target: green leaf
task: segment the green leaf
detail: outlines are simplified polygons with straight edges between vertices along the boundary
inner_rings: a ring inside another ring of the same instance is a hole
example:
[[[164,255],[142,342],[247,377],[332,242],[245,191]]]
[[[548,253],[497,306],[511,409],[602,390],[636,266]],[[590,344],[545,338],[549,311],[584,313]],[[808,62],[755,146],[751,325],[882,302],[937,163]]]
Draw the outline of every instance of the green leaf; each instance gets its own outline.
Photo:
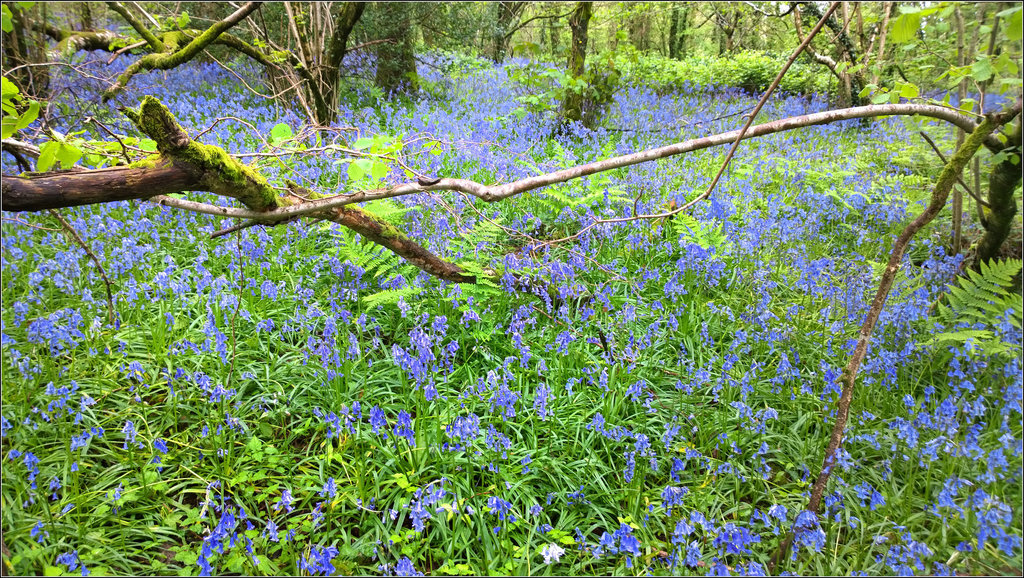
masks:
[[[176,23],[178,28],[183,29],[187,27],[190,21],[190,18],[187,11],[183,11],[179,17]]]
[[[1024,14],[1024,9],[1019,6],[1011,10],[1015,10],[1010,14],[1006,21],[1005,33],[1008,39],[1012,41],[1019,41],[1022,37],[1022,14]],[[1006,11],[1000,13],[1000,15],[1004,14]]]
[[[55,141],[49,141],[42,144],[41,151],[37,164],[37,171],[42,172],[48,171],[53,165],[57,157],[57,150],[59,147],[59,143]]]
[[[386,163],[378,161],[374,161],[371,166],[371,177],[375,180],[380,180],[384,179],[387,175],[389,171],[389,167]]]
[[[362,150],[367,148],[374,144],[374,140],[370,138],[366,137],[361,137],[352,145],[354,149],[358,150]]]
[[[917,86],[911,83],[901,83],[899,87],[900,91],[900,96],[904,98],[910,99],[915,98],[919,96],[919,90]]]
[[[39,102],[35,101],[31,101],[28,110],[19,117],[15,126],[15,130],[20,130],[25,128],[35,121],[38,117],[40,106]]]
[[[993,75],[993,70],[991,60],[987,55],[978,56],[978,60],[971,66],[971,75],[976,81],[983,82],[989,80]]]
[[[919,30],[920,26],[920,14],[916,13],[906,13],[902,14],[893,21],[891,33],[892,41],[896,43],[904,43],[913,39]]]
[[[888,102],[890,99],[889,93],[881,91],[871,95],[871,102],[874,104],[880,104]]]
[[[367,172],[362,163],[362,158],[349,163],[347,170],[347,173],[350,179],[354,181],[359,181],[365,178]]]
[[[13,98],[17,97],[20,92],[19,87],[5,77],[2,77],[2,98],[4,101],[13,99]]]
[[[56,154],[56,158],[60,161],[62,169],[69,169],[83,157],[83,151],[76,146],[68,143],[59,143]]]
[[[2,22],[0,22],[0,27],[4,33],[9,33],[13,31],[13,15],[9,8],[5,5],[0,6],[0,11],[2,11]],[[6,81],[6,77],[4,80]]]
[[[16,123],[16,118],[12,116],[8,116],[3,118],[2,124],[2,128],[0,128],[0,134],[1,132],[0,138],[7,139],[14,135]]]
[[[270,137],[271,135],[271,143],[275,145],[285,140],[287,140],[293,137],[293,132],[290,126],[285,123],[279,123],[271,129]]]

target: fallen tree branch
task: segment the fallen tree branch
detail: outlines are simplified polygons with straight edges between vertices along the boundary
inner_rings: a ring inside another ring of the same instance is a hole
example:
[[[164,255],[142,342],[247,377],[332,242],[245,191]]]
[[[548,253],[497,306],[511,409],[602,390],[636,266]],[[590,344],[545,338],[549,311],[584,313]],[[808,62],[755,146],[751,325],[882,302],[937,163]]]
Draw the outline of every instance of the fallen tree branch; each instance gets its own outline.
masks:
[[[502,185],[486,185],[467,179],[443,178],[435,184],[426,186],[413,182],[390,187],[322,198],[266,211],[258,211],[245,208],[223,207],[190,201],[178,204],[179,208],[215,216],[258,220],[264,223],[271,223],[328,209],[381,199],[435,191],[456,191],[466,193],[488,202],[495,202],[540,188],[607,171],[734,142],[739,134],[739,130],[693,139],[641,152],[625,155],[523,179]],[[59,180],[49,184],[46,179],[60,178],[60,174],[52,174],[6,178],[3,187],[4,210],[13,211],[36,211],[45,209],[148,197],[188,190],[209,190],[200,188],[176,187],[153,181],[153,189],[137,189],[133,194],[123,188],[129,183],[122,183],[119,194],[108,199],[87,192],[94,186],[90,180],[94,171],[87,171],[74,177],[83,190],[63,188],[59,193],[53,190]],[[971,118],[946,107],[907,103],[897,104],[873,105],[828,111],[783,119],[752,126],[744,136],[744,140],[805,127],[846,120],[884,116],[925,116],[942,120],[972,132],[975,126]],[[1001,150],[1003,145],[991,135],[984,143]],[[652,215],[641,215],[636,218],[663,218],[672,214],[660,213]],[[100,171],[126,170],[134,167],[114,167]],[[168,172],[180,179],[187,177]],[[120,177],[128,180],[130,172]]]
[[[374,200],[435,191],[459,191],[493,203],[532,190],[613,169],[621,168],[736,141],[741,131],[732,131],[582,165],[493,187],[469,180],[442,178],[435,184],[406,183],[387,188],[328,197],[295,188],[281,196],[264,178],[217,147],[194,142],[162,104],[152,97],[143,98],[139,111],[125,111],[144,134],[155,140],[162,157],[156,160],[144,160],[128,166],[73,172],[56,172],[5,177],[1,186],[4,211],[32,211],[134,199],[149,199],[162,205],[227,218],[250,219],[262,224],[277,224],[306,214],[342,223],[404,256],[425,270],[450,281],[469,282],[461,269],[425,251],[416,250],[407,236],[384,223],[375,223],[347,206]],[[886,104],[835,110],[778,120],[750,127],[743,138],[753,138],[809,126],[859,118],[900,115],[921,115],[939,119],[973,131],[973,119],[947,107],[916,104]],[[184,191],[206,191],[240,200],[245,207],[224,207],[165,195]],[[667,217],[669,213],[604,220],[610,222]],[[1003,144],[990,135],[983,142],[1001,149]]]

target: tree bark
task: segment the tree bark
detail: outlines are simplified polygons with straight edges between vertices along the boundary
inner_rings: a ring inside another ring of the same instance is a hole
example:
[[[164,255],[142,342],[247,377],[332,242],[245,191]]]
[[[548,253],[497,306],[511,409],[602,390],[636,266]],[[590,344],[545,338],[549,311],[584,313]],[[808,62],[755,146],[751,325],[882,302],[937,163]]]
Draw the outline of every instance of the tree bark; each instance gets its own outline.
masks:
[[[497,15],[491,38],[491,58],[496,64],[501,64],[506,56],[511,38],[510,32],[526,8],[527,2],[519,2],[501,1],[496,4]]]
[[[1019,122],[1010,134],[1003,152],[1008,156],[995,167],[990,175],[988,200],[989,211],[985,233],[978,246],[978,263],[985,262],[998,257],[1000,251],[1010,232],[1013,220],[1018,211],[1014,193],[1021,182],[1021,123]],[[1013,163],[1012,155],[1017,155],[1017,163]]]
[[[381,23],[384,38],[389,38],[391,42],[379,44],[377,50],[377,65],[375,79],[375,85],[387,94],[397,92],[408,92],[416,88],[416,69],[412,41],[413,14],[411,3],[395,2],[373,4],[375,9],[381,11]]]
[[[575,79],[581,79],[584,75],[587,50],[589,24],[592,14],[592,2],[578,2],[575,9],[569,19],[569,24],[572,34],[572,43],[567,62],[567,71]],[[579,90],[567,90],[561,107],[560,122],[556,132],[563,132],[571,122],[578,122],[582,121],[584,93]]]

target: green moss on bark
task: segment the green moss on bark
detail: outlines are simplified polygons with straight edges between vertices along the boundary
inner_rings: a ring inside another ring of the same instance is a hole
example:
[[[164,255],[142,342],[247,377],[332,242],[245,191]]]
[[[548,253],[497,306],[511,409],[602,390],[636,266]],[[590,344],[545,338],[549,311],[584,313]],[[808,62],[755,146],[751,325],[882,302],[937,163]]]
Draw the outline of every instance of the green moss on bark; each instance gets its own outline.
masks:
[[[282,202],[277,192],[262,175],[232,157],[219,147],[195,142],[186,133],[166,106],[152,96],[144,96],[138,111],[129,109],[124,112],[138,127],[145,134],[156,142],[158,150],[166,157],[188,165],[199,174],[202,184],[211,192],[237,199],[251,209],[259,211],[270,210],[281,206]]]

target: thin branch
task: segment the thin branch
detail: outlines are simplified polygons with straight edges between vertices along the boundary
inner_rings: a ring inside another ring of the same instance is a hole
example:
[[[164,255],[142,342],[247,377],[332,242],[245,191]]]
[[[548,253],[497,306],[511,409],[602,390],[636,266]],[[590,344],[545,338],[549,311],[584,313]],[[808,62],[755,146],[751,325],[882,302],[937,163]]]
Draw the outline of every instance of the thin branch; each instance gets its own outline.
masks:
[[[85,252],[95,265],[105,285],[108,308],[108,315],[111,326],[115,326],[115,311],[112,296],[111,283],[104,269],[99,260],[88,245],[68,222],[62,217],[58,211],[51,209],[48,211],[60,224],[66,232]]]
[[[121,16],[150,46],[154,52],[164,52],[166,48],[162,41],[157,38],[148,28],[139,21],[119,2],[114,1],[110,1],[105,4]]]

